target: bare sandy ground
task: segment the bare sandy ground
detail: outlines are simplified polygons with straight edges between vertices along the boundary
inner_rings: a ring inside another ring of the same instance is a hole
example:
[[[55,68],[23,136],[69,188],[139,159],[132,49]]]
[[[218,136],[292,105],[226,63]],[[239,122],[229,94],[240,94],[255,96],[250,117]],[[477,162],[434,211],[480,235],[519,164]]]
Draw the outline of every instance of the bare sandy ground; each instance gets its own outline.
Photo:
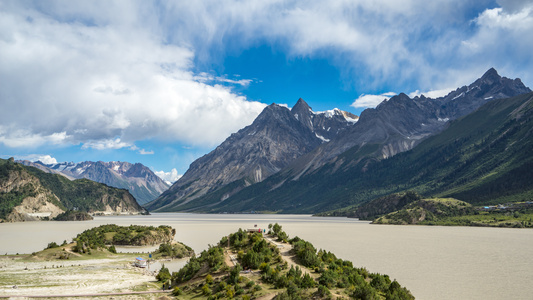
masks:
[[[138,291],[155,290],[160,288],[155,284],[156,280],[153,274],[149,274],[145,269],[136,268],[131,265],[132,261],[131,257],[118,257],[114,259],[68,260],[57,260],[51,261],[29,262],[20,258],[0,256],[0,296],[11,296],[29,295],[34,296],[105,293],[131,291]],[[119,299],[150,299],[149,295],[121,297]]]

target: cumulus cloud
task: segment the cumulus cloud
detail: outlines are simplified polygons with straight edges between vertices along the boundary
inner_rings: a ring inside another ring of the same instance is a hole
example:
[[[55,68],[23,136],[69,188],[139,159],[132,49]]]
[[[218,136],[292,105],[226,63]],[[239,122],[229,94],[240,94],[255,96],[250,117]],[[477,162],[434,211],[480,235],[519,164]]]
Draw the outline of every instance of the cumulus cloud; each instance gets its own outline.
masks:
[[[82,149],[86,149],[90,148],[98,150],[113,149],[120,149],[129,147],[134,149],[133,150],[137,149],[130,143],[124,142],[122,142],[120,138],[115,138],[117,139],[107,139],[94,141],[90,141],[83,143]]]
[[[438,98],[443,97],[447,95],[456,88],[445,88],[447,89],[432,90],[425,92],[420,92],[419,90],[409,93],[409,97],[413,98],[417,96],[421,96],[423,95],[426,97],[435,99]]]
[[[170,172],[158,171],[154,171],[155,174],[163,180],[170,185],[177,181],[178,179],[182,177],[182,175],[179,175],[176,169],[174,167]]]
[[[533,84],[533,75],[530,71],[533,63],[533,59],[531,55],[531,50],[533,47],[533,39],[529,37],[533,31],[533,2],[529,1],[501,0],[497,2],[502,6],[483,10],[472,22],[475,26],[475,30],[473,34],[461,41],[458,54],[458,59],[466,62],[474,68],[477,66],[478,72],[484,71],[480,67],[486,69],[491,66],[497,67],[498,71],[503,74],[512,74],[522,79],[527,86]]]
[[[352,107],[357,108],[374,108],[382,102],[388,100],[393,96],[397,94],[393,92],[388,92],[379,95],[363,94],[360,95],[351,105]]]
[[[153,150],[147,151],[144,149],[140,149],[139,152],[139,154],[144,155],[153,155],[154,153],[154,151]]]
[[[192,145],[211,146],[218,144],[231,133],[251,123],[265,105],[235,94],[230,87],[220,84],[209,84],[196,79],[192,71],[194,52],[187,40],[169,44],[159,25],[151,23],[158,18],[145,12],[144,5],[134,3],[121,5],[95,2],[67,3],[53,1],[44,6],[37,4],[33,7],[20,2],[7,2],[0,5],[0,97],[2,104],[0,115],[0,142],[9,147],[37,147],[43,144],[82,144],[82,148],[105,149],[118,149],[133,146],[135,141],[151,138],[178,141]],[[250,81],[243,79],[216,78],[218,82],[242,85],[248,85]]]
[[[166,8],[169,16],[181,15],[174,22],[176,30],[170,35],[176,39],[191,35],[200,61],[213,59],[210,49],[214,47],[223,52],[226,48],[250,47],[266,41],[294,57],[326,58],[340,69],[348,79],[368,90],[374,90],[386,84],[395,87],[401,87],[407,83],[412,84],[413,88],[430,89],[452,86],[466,78],[470,80],[492,66],[498,67],[495,61],[486,62],[480,69],[468,63],[469,59],[458,56],[463,41],[468,40],[473,34],[471,12],[481,12],[492,3],[488,0],[478,1],[443,0],[429,1],[418,0],[400,1],[390,0],[368,1],[350,1],[340,0],[324,1],[259,1],[243,3],[239,1],[194,1],[175,3]],[[456,77],[454,71],[468,73],[461,78]],[[508,2],[519,3],[515,0],[502,0]],[[227,47],[228,39],[233,44]]]
[[[219,143],[231,133],[251,123],[265,106],[234,93],[231,86],[247,86],[256,81],[235,76],[216,76],[194,72],[198,67],[222,60],[226,51],[239,51],[258,45],[268,44],[291,57],[326,58],[361,90],[374,91],[385,85],[394,90],[410,85],[421,90],[438,90],[471,82],[490,67],[495,67],[502,73],[521,77],[526,84],[533,81],[531,73],[533,39],[528,38],[533,30],[533,17],[531,1],[499,0],[500,7],[489,8],[491,1],[434,0],[324,1],[205,1],[164,2],[53,1],[39,2],[4,1],[0,3],[0,124],[0,142],[8,147],[39,146],[45,144],[81,144],[84,148],[111,149],[130,147],[140,140],[151,139],[170,140],[198,146],[211,147]],[[373,95],[369,92],[354,101],[353,107],[371,107],[391,95]]]
[[[381,94],[377,95],[367,94],[361,94],[351,105],[352,107],[357,108],[374,108],[382,102],[387,101],[392,97],[397,94],[393,92],[388,92]],[[423,95],[426,97],[435,99],[441,97],[445,96],[450,93],[453,89],[451,88],[447,88],[449,89],[432,90],[425,92],[421,92],[417,90],[408,94],[409,97],[412,98]]]
[[[40,161],[45,164],[56,164],[58,163],[56,159],[53,157],[49,155],[35,154],[29,154],[31,155],[18,156],[14,157],[18,160],[26,160],[34,162]]]

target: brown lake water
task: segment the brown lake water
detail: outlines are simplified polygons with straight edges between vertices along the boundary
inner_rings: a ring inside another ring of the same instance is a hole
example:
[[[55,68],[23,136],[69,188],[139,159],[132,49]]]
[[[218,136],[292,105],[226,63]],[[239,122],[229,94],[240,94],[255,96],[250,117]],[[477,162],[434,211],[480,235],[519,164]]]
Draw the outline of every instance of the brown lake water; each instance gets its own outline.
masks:
[[[343,218],[319,218],[305,215],[218,215],[164,213],[147,216],[130,216],[96,217],[93,221],[73,222],[32,222],[0,224],[0,254],[30,253],[44,249],[50,241],[61,243],[65,240],[69,241],[84,230],[104,224],[131,225],[170,225],[177,230],[175,239],[189,245],[198,253],[207,248],[209,244],[216,244],[223,236],[242,228],[252,228],[256,224],[261,228],[267,228],[269,223],[279,223],[290,237],[298,236],[313,243],[317,249],[325,249],[334,253],[339,257],[353,262],[354,266],[365,267],[371,272],[387,274],[411,291],[417,299],[533,299],[533,229],[521,229],[461,227],[372,225],[367,222]]]

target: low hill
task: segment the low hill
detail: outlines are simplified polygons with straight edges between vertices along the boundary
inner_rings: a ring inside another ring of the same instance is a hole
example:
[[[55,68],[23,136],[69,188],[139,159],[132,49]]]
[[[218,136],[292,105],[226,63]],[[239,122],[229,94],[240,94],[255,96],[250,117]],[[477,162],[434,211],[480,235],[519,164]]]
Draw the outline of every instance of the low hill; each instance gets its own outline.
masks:
[[[418,193],[411,191],[406,191],[408,192],[396,193],[378,198],[360,206],[352,206],[332,211],[316,214],[316,216],[333,216],[357,218],[361,220],[373,220],[377,217],[399,210],[411,203],[423,199]]]
[[[493,227],[526,228],[533,228],[533,204],[529,203],[516,203],[505,205],[485,207],[474,207],[468,203],[451,198],[433,198],[419,200],[409,204],[399,210],[376,218],[372,224],[418,225],[470,226]]]
[[[171,243],[177,231],[169,226],[162,225],[157,227],[151,226],[142,226],[138,225],[124,226],[120,226],[113,224],[108,224],[86,230],[82,233],[78,234],[74,240],[76,244],[74,248],[74,252],[84,253],[93,249],[103,248],[106,249],[110,245],[125,245],[136,246],[155,245],[163,243]]]
[[[415,192],[409,191],[404,193],[397,193],[378,198],[357,207],[349,207],[318,214],[316,216],[343,216],[372,221],[372,224],[415,225],[474,226],[508,227],[519,228],[533,228],[533,205],[532,201],[493,206],[480,206],[476,207],[466,202],[451,198],[423,198]]]
[[[189,299],[298,299],[344,299],[348,298],[363,299],[414,299],[413,295],[395,280],[391,280],[389,276],[370,272],[364,268],[354,268],[351,261],[346,261],[325,250],[317,250],[312,244],[297,237],[290,239],[279,224],[270,224],[271,232],[265,236],[258,232],[248,232],[241,229],[225,237],[215,246],[211,246],[197,257],[193,257],[179,272],[162,276],[163,268],[158,276],[164,282],[170,278],[176,295]]]
[[[471,215],[475,215],[477,213],[473,206],[465,202],[450,198],[434,198],[432,199],[422,199],[408,204],[398,210],[376,218],[373,222],[375,224],[395,224],[399,225],[418,224],[427,224],[433,222],[436,224],[440,221],[452,217]]]

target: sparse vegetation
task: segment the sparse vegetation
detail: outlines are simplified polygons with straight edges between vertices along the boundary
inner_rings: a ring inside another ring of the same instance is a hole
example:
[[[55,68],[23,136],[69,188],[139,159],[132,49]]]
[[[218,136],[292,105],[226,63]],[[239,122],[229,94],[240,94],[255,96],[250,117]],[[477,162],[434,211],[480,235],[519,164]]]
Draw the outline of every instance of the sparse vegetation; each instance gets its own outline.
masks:
[[[108,224],[87,230],[77,236],[74,240],[76,244],[73,250],[80,253],[90,253],[92,248],[93,250],[102,249],[108,249],[106,245],[152,245],[164,242],[170,242],[175,234],[175,230],[168,226],[161,225],[160,227],[132,225],[128,226],[120,226],[112,224]]]
[[[188,246],[181,243],[177,243],[173,242],[171,243],[165,242],[167,243],[161,243],[159,247],[153,254],[153,259],[164,258],[181,258],[194,255],[194,251]]]
[[[311,298],[320,299],[345,298],[364,299],[415,299],[408,290],[402,287],[395,281],[391,281],[387,275],[369,273],[365,268],[354,268],[351,262],[339,259],[332,253],[322,250],[317,251],[312,244],[297,237],[289,240],[293,247],[292,251],[296,259],[302,266],[294,265],[288,266],[287,261],[283,259],[278,248],[264,239],[261,233],[249,233],[239,228],[238,231],[223,238],[217,246],[211,246],[197,258],[191,258],[188,264],[177,273],[172,273],[172,283],[175,289],[179,289],[187,297],[207,299],[232,299],[238,296],[241,299],[252,299],[260,293],[277,293],[276,299],[307,299]],[[288,237],[279,224],[270,224],[269,229],[273,237],[280,241],[286,241]],[[225,250],[230,255],[235,252],[239,264],[229,269],[223,266]],[[247,273],[242,269],[260,272],[260,276],[254,275],[254,280],[247,279],[242,275]]]

